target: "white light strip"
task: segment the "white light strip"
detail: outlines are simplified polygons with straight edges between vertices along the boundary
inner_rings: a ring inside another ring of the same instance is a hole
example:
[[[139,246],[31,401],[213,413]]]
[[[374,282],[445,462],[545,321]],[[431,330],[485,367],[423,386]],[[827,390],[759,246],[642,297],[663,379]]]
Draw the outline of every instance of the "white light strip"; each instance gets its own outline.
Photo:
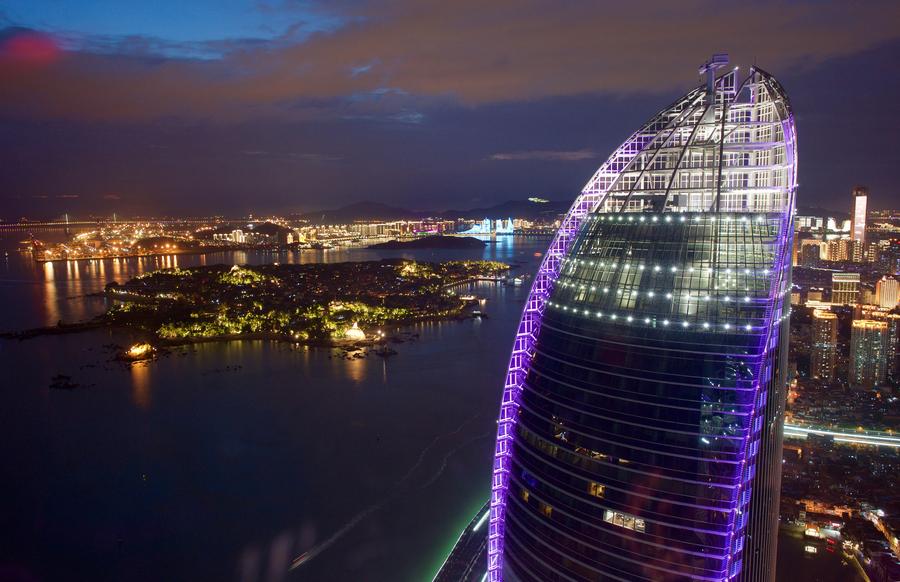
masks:
[[[797,425],[785,424],[784,429],[785,436],[807,438],[810,434],[824,436],[830,436],[834,437],[835,442],[843,442],[857,444],[864,444],[876,446],[887,446],[895,448],[900,448],[900,437],[872,435],[850,432],[834,431],[823,429],[815,429]]]
[[[696,267],[690,266],[684,269],[683,262],[675,265],[652,265],[652,270],[659,273],[664,268],[673,273],[681,271],[685,271],[692,274],[699,271],[710,274],[728,275],[731,279],[739,275],[763,275],[763,280],[768,280],[768,276],[772,274],[772,270],[768,268],[756,270],[738,266],[715,269],[711,267]],[[621,262],[617,260],[611,260],[585,259],[568,257],[560,260],[565,265],[581,265],[617,268],[621,265],[625,269],[637,268],[639,270],[645,270],[651,266],[646,264]]]
[[[474,527],[472,531],[477,532],[487,519],[490,513],[490,511],[488,508]]]
[[[587,220],[598,220],[612,222],[621,222],[625,220],[629,222],[634,222],[634,216],[637,215],[640,222],[645,222],[646,213],[618,213],[614,214],[606,213],[594,213],[587,216]],[[693,214],[693,221],[697,222],[704,220],[714,222],[724,213],[710,213],[706,215]],[[732,222],[750,223],[751,219],[746,216],[742,216],[738,219],[727,214],[719,221]],[[764,222],[766,219],[765,215],[757,215],[755,222]],[[685,213],[679,212],[678,214],[680,223],[686,220]],[[672,215],[677,213],[666,213],[665,222],[671,222]],[[651,216],[651,222],[658,222],[658,215],[655,214]]]
[[[593,316],[590,310],[575,306],[569,306],[547,300],[546,305],[550,308],[556,309],[566,312],[570,312],[575,315],[582,315],[586,317],[599,319],[608,318],[613,321],[620,321],[620,314],[600,311],[593,312]],[[738,330],[742,329],[748,332],[761,329],[760,326],[744,322],[729,322],[720,324],[708,322],[697,322],[697,325],[708,331],[712,331],[721,326],[724,331]],[[647,326],[659,321],[659,314],[653,314],[652,318],[647,316],[641,317],[645,313],[639,312],[632,312],[639,317],[625,313],[621,314],[626,323],[643,323]],[[684,330],[692,325],[691,321],[683,320],[680,325]],[[780,322],[789,317],[789,311],[773,322]],[[667,326],[671,323],[669,319],[664,319],[660,322],[663,326]]]
[[[671,300],[677,296],[684,300],[710,302],[714,296],[708,293],[702,294],[691,294],[688,290],[682,294],[676,294],[671,292],[667,292],[664,297]],[[755,299],[766,299],[769,297],[755,297],[748,295],[744,295],[741,299],[738,295],[733,297],[730,295],[723,295],[721,299],[716,299],[715,302],[729,303],[742,301],[748,303]],[[593,285],[589,286],[583,283],[575,283],[563,280],[559,281],[558,285],[563,288],[573,288],[583,290],[597,291],[597,286]],[[639,297],[642,293],[636,289],[628,288],[626,290],[629,296]],[[656,296],[657,291],[647,291],[646,296],[652,298]],[[776,295],[777,296],[786,296],[791,292],[789,290]],[[610,287],[603,287],[601,292],[606,293],[610,292]],[[617,295],[623,295],[623,290],[619,289],[615,291]],[[750,291],[746,287],[744,291]]]

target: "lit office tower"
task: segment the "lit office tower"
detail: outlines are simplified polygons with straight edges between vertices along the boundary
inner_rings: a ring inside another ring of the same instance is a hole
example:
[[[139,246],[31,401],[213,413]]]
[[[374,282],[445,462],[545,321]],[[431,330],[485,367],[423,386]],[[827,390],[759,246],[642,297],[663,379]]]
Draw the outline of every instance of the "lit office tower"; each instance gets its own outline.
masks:
[[[490,581],[603,580],[629,581],[690,580],[756,582],[774,580],[786,374],[787,317],[796,179],[796,140],[792,111],[781,84],[755,66],[742,76],[736,68],[715,76],[728,60],[717,55],[701,69],[708,80],[650,119],[601,165],[567,213],[538,270],[516,335],[501,404],[493,469],[487,564]]]
[[[836,314],[829,311],[814,309],[812,320],[812,338],[810,375],[814,378],[825,380],[833,380],[837,349],[837,326],[838,322]]]
[[[900,301],[900,284],[895,278],[888,276],[883,276],[876,284],[876,300],[878,305],[883,308],[892,309],[897,306],[898,301]]]
[[[867,208],[868,187],[860,186],[855,186],[852,192],[853,202],[852,219],[851,238],[855,241],[859,241],[860,245],[865,246],[866,230]]]
[[[842,305],[857,305],[859,298],[860,275],[857,273],[832,273],[832,303]]]
[[[888,333],[888,325],[887,321],[863,320],[854,320],[851,330],[850,365],[850,382],[852,386],[867,387],[877,386],[885,381],[887,369],[889,340]]]
[[[894,383],[900,382],[900,314],[892,312],[884,308],[878,307],[863,307],[861,310],[861,315],[860,319],[872,320],[885,323],[887,327],[887,369],[886,371],[888,380]]]
[[[825,244],[826,256],[826,260],[833,262],[842,262],[851,260],[852,256],[852,241],[850,240],[841,239],[829,241]]]
[[[887,313],[885,317],[888,332],[887,373],[889,379],[896,383],[900,381],[900,315],[893,313]]]
[[[864,257],[863,246],[860,241],[849,239],[839,239],[830,241],[825,244],[827,260],[835,262],[863,262]]]

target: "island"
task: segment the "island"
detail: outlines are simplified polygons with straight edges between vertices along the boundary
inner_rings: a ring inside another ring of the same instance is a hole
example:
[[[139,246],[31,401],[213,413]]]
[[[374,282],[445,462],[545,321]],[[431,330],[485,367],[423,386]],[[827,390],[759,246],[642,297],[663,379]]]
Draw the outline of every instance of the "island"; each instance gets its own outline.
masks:
[[[385,342],[383,327],[407,324],[419,321],[467,317],[471,298],[459,295],[451,289],[465,282],[480,280],[500,280],[509,267],[505,263],[478,260],[472,261],[420,262],[401,259],[386,259],[378,261],[350,262],[328,264],[236,266],[219,265],[202,267],[163,269],[139,276],[123,284],[109,283],[104,292],[114,303],[102,317],[102,324],[136,329],[150,335],[156,343],[173,344],[220,339],[271,339],[315,345],[338,345],[342,342]]]
[[[464,236],[431,235],[409,240],[394,240],[382,243],[374,244],[367,247],[368,249],[379,250],[410,249],[479,249],[484,247],[487,243],[477,238]]]

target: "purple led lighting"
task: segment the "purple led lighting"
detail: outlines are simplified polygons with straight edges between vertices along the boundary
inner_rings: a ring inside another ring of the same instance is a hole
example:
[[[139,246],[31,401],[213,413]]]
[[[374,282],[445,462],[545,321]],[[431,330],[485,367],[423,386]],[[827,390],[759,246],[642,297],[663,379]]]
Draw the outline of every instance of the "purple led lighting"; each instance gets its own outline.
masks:
[[[488,573],[490,582],[502,582],[504,524],[512,448],[521,389],[533,354],[534,344],[539,331],[546,301],[559,274],[560,265],[586,216],[601,204],[610,188],[624,169],[651,141],[647,136],[650,128],[673,108],[668,108],[659,113],[621,145],[596,172],[567,213],[551,243],[539,268],[525,305],[515,339],[506,377],[501,403],[493,464],[488,539]],[[690,105],[696,107],[704,93],[698,89],[685,96],[679,104],[686,111]]]
[[[521,388],[533,353],[533,347],[539,328],[546,301],[559,273],[560,261],[564,257],[584,218],[596,205],[597,194],[582,194],[571,207],[545,255],[529,294],[515,339],[506,378],[501,404],[493,465],[488,540],[488,572],[490,581],[502,581],[502,562],[504,523],[512,445]]]
[[[492,582],[502,582],[503,576],[504,530],[513,446],[521,393],[530,366],[546,303],[560,273],[561,265],[586,217],[604,203],[610,190],[631,161],[653,142],[654,137],[672,126],[667,124],[661,131],[661,119],[675,124],[703,104],[706,89],[701,87],[689,93],[674,105],[659,113],[621,145],[596,172],[570,208],[552,241],[538,270],[526,302],[516,335],[503,390],[493,464],[488,537],[488,579]],[[772,100],[785,106],[777,111],[784,132],[785,160],[788,170],[786,191],[788,198],[781,212],[772,218],[779,221],[780,231],[777,235],[772,277],[765,315],[759,327],[760,348],[751,367],[753,379],[745,389],[752,391],[753,403],[739,461],[743,466],[733,490],[730,521],[720,534],[728,537],[728,557],[718,580],[734,580],[740,575],[742,555],[751,499],[751,488],[763,427],[758,416],[765,412],[767,389],[774,373],[769,354],[777,345],[777,320],[782,315],[793,231],[792,221],[796,183],[796,134],[793,117],[782,89],[768,74],[754,69],[749,76],[770,92]],[[727,94],[730,99],[735,99],[747,81]],[[676,121],[664,115],[680,112]]]
[[[773,367],[768,365],[770,350],[778,349],[777,339],[782,324],[775,321],[782,316],[784,308],[784,294],[789,284],[785,274],[790,265],[790,252],[793,241],[793,218],[797,185],[796,130],[793,114],[786,105],[784,111],[778,111],[784,132],[785,158],[789,168],[787,190],[788,202],[779,219],[780,225],[772,279],[758,354],[757,370],[754,376],[755,399],[748,425],[750,431],[742,451],[743,470],[740,483],[735,492],[729,536],[729,551],[726,581],[738,580],[742,570],[742,559],[733,560],[742,552],[752,494],[752,485],[764,423],[757,424],[757,414],[765,414],[767,393],[759,394],[760,387],[770,383],[774,372]],[[772,99],[779,98],[786,104],[783,89],[769,76],[765,74],[764,79],[769,82],[769,90],[773,92]]]

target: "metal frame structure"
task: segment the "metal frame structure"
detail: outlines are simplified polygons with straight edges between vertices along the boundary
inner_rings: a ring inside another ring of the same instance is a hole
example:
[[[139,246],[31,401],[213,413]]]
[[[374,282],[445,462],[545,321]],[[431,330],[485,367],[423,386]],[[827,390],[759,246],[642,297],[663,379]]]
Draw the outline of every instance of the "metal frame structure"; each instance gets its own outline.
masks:
[[[752,331],[759,338],[760,356],[754,367],[757,413],[764,411],[769,397],[764,388],[774,375],[772,359],[778,349],[778,329],[787,324],[783,297],[790,290],[790,257],[796,176],[796,135],[793,115],[782,87],[765,71],[755,68],[739,83],[737,68],[715,78],[713,71],[722,65],[721,58],[708,70],[709,80],[654,116],[612,153],[587,183],[567,213],[540,266],[526,302],[514,342],[501,401],[493,465],[488,538],[487,578],[492,582],[502,582],[504,569],[504,536],[513,448],[521,399],[549,298],[574,241],[592,214],[626,214],[662,217],[666,213],[761,213],[781,224],[777,258],[771,272],[764,322]],[[751,509],[751,492],[761,434],[769,430],[773,446],[781,447],[781,424],[770,418],[749,424],[755,428],[746,435],[743,450],[744,477],[734,492],[734,510],[729,527],[731,558],[720,580],[737,580],[741,577],[743,538]]]

